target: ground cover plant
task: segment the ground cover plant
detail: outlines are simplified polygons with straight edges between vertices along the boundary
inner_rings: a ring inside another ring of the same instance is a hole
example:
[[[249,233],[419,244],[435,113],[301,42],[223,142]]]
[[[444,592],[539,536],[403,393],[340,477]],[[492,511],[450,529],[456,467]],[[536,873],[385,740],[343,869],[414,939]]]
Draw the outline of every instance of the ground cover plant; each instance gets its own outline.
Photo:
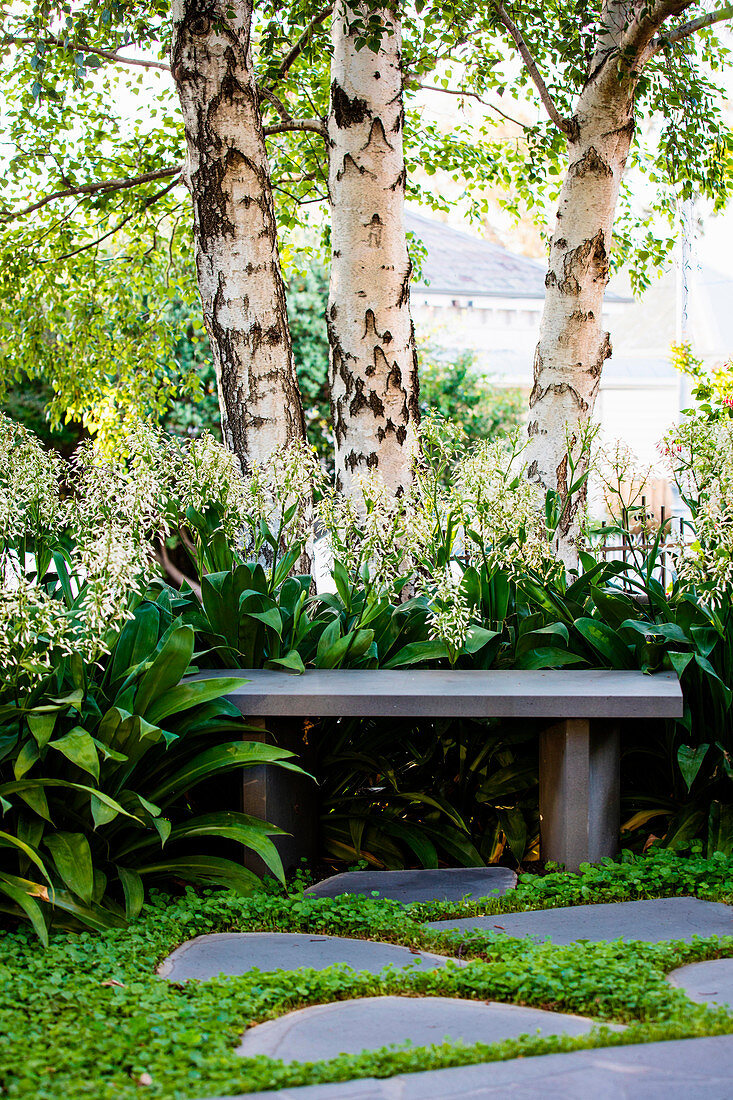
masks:
[[[335,966],[325,971],[259,973],[176,986],[153,975],[156,965],[176,946],[195,935],[218,931],[275,930],[364,937],[451,953],[457,949],[448,934],[423,931],[417,921],[425,912],[370,898],[324,899],[264,892],[245,898],[224,890],[172,899],[158,895],[125,930],[75,935],[54,932],[45,951],[26,929],[5,936],[0,943],[0,1060],[4,1096],[52,1100],[70,1096],[105,1098],[147,1095],[177,1100],[410,1071],[593,1046],[733,1032],[733,1017],[723,1010],[690,1003],[682,991],[666,983],[664,974],[679,965],[704,959],[733,956],[733,939],[697,941],[691,944],[580,943],[566,947],[534,944],[488,933],[474,935],[461,955],[470,965],[405,976],[392,970],[375,977]],[[455,996],[527,1004],[627,1024],[625,1032],[599,1032],[577,1039],[527,1037],[490,1046],[441,1044],[427,1048],[389,1049],[308,1065],[289,1065],[267,1058],[241,1059],[232,1052],[247,1025],[310,1004],[382,994]],[[495,912],[536,906],[622,900],[679,893],[726,901],[733,897],[733,859],[685,857],[664,851],[581,869],[579,876],[561,873],[522,879],[515,894],[488,903]]]

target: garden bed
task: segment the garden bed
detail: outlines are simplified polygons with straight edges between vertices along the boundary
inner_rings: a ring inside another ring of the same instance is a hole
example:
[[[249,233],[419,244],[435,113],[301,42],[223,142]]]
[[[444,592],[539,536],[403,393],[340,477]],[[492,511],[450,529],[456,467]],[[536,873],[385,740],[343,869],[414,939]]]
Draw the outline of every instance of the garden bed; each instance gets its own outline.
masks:
[[[733,902],[733,859],[659,853],[582,870],[580,874],[522,875],[516,892],[480,903],[402,907],[391,901],[349,897],[335,899],[262,892],[245,898],[223,890],[175,898],[158,895],[126,929],[97,933],[54,933],[46,950],[27,928],[5,936],[0,944],[0,1025],[4,1095],[39,1100],[89,1096],[99,1100],[145,1095],[183,1100],[469,1064],[558,1051],[733,1032],[733,1016],[722,1009],[692,1003],[665,979],[670,970],[689,963],[733,955],[733,938],[697,940],[691,944],[577,943],[567,946],[537,944],[487,932],[473,933],[460,949],[449,934],[423,930],[420,921],[475,912],[504,913],[535,908],[692,895],[711,901]],[[491,1000],[579,1014],[627,1028],[584,1036],[513,1039],[489,1046],[441,1045],[341,1056],[328,1062],[290,1065],[261,1056],[247,1060],[234,1053],[247,1026],[307,1005],[393,994]],[[339,967],[264,974],[254,970],[242,976],[176,985],[155,975],[156,967],[174,948],[198,935],[228,931],[302,932],[372,939],[449,954],[461,953],[462,966],[448,965],[433,972],[358,974]]]

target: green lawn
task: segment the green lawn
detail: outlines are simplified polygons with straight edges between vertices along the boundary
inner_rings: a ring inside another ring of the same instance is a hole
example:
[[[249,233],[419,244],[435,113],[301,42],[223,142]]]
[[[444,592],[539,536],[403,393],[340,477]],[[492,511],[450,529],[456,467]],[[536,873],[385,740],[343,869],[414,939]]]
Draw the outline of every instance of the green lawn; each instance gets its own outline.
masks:
[[[448,1066],[591,1046],[733,1032],[733,1015],[690,1003],[682,992],[669,986],[664,975],[681,964],[733,954],[733,938],[701,940],[693,944],[631,945],[616,943],[541,946],[488,933],[474,934],[461,956],[471,964],[404,976],[396,971],[380,977],[334,968],[320,972],[260,974],[176,986],[155,976],[156,965],[176,946],[198,934],[220,931],[299,931],[365,937],[453,953],[449,935],[422,931],[417,919],[474,912],[479,906],[413,906],[408,912],[391,902],[368,899],[320,899],[264,893],[244,898],[225,891],[172,899],[160,895],[125,932],[55,934],[46,950],[27,929],[5,933],[0,941],[0,1061],[3,1096],[45,1098],[93,1097],[97,1100],[137,1097],[194,1098]],[[506,1001],[583,1014],[629,1025],[624,1034],[601,1032],[578,1039],[517,1039],[488,1047],[443,1045],[344,1057],[306,1067],[290,1067],[267,1058],[239,1059],[233,1052],[246,1025],[313,1003],[390,993],[470,997]],[[686,894],[733,903],[733,858],[680,857],[659,852],[652,857],[587,869],[580,875],[525,876],[515,893],[479,908],[487,912]]]

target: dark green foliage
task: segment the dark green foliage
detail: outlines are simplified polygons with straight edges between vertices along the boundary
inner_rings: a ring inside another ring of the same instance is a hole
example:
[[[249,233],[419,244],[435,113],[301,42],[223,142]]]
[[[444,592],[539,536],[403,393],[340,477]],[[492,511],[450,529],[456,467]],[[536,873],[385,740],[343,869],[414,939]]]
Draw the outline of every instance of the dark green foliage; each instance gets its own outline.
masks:
[[[172,614],[169,594],[165,589],[155,602],[143,600],[102,664],[85,662],[78,653],[56,661],[52,674],[14,705],[9,703],[0,709],[0,800],[3,812],[0,840],[0,911],[27,918],[44,941],[51,918],[96,928],[119,927],[140,911],[148,884],[173,881],[225,884],[246,893],[259,883],[257,877],[221,853],[223,839],[255,850],[275,875],[282,877],[282,865],[270,837],[280,830],[229,807],[204,813],[193,792],[207,777],[266,763],[293,769],[290,752],[244,739],[248,730],[236,708],[222,696],[240,681],[234,678],[182,682],[193,657],[194,632]]]
[[[490,439],[509,432],[521,424],[525,408],[525,402],[520,391],[495,385],[478,370],[473,352],[461,352],[452,354],[425,345],[420,351],[420,403],[422,415],[431,414],[460,425],[468,442],[484,439]]]
[[[4,397],[0,404],[0,411],[22,424],[36,435],[46,447],[52,447],[68,458],[79,443],[84,433],[82,426],[73,420],[68,423],[53,425],[49,422],[48,409],[53,399],[53,392],[50,386],[42,380],[32,377],[22,376],[20,381],[12,383],[6,386]]]
[[[164,1100],[187,1100],[405,1072],[597,1046],[728,1033],[733,1025],[727,1012],[693,1004],[664,978],[676,966],[709,958],[733,956],[733,939],[682,944],[580,943],[562,948],[485,933],[474,937],[461,954],[468,967],[447,966],[433,972],[357,974],[341,966],[322,971],[259,973],[176,986],[154,976],[155,967],[174,947],[196,935],[220,931],[286,931],[366,937],[453,953],[457,947],[447,934],[424,932],[416,921],[425,915],[416,906],[406,912],[394,903],[362,898],[321,899],[214,892],[198,899],[192,892],[176,901],[159,895],[126,930],[74,936],[54,934],[46,951],[24,931],[0,940],[0,1037],[3,1089],[14,1100],[66,1100],[70,1096],[95,1100],[129,1100],[139,1096],[142,1074],[147,1095]],[[455,996],[529,1004],[628,1024],[626,1032],[598,1033],[577,1039],[532,1037],[485,1046],[438,1045],[341,1056],[329,1062],[290,1065],[264,1057],[243,1060],[234,1053],[241,1033],[251,1024],[309,1004],[380,994]],[[649,858],[585,869],[579,874],[523,879],[514,895],[488,903],[493,912],[546,904],[615,900],[669,894],[693,894],[716,900],[731,900],[733,865],[727,858],[685,860],[666,852]]]

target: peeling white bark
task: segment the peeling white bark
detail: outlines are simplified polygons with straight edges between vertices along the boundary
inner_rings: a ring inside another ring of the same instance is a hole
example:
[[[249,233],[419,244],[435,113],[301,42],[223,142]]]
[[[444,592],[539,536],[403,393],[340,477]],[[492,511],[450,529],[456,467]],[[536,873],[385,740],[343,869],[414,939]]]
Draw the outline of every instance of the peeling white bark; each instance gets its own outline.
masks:
[[[273,451],[305,437],[304,419],[294,366],[278,250],[272,189],[251,55],[251,0],[172,0],[173,38],[170,64],[181,101],[189,158],[184,174],[193,198],[195,249],[199,288],[216,368],[224,440],[246,469],[254,462],[265,460]]]
[[[610,335],[601,328],[604,295],[608,279],[613,222],[623,173],[634,129],[630,97],[620,91],[612,95],[605,85],[589,85],[580,100],[568,144],[569,166],[559,200],[555,229],[551,239],[545,301],[534,365],[534,385],[530,398],[528,474],[543,490],[556,489],[565,500],[570,487],[567,454],[570,445],[576,458],[586,424],[591,419],[605,360],[611,355]],[[586,496],[583,490],[567,501],[558,531],[558,551],[567,564],[574,565],[579,512]],[[576,478],[587,466],[587,455],[576,471]]]
[[[417,361],[409,305],[410,266],[404,224],[405,167],[403,145],[402,61],[400,24],[388,8],[378,13],[386,28],[377,55],[367,47],[356,50],[356,33],[349,28],[356,12],[369,10],[338,0],[332,22],[333,47],[331,106],[328,122],[329,188],[332,216],[332,258],[328,321],[331,350],[331,387],[338,485],[347,494],[353,493],[357,474],[374,468],[392,491],[400,493],[410,484],[417,446],[418,400]]]

